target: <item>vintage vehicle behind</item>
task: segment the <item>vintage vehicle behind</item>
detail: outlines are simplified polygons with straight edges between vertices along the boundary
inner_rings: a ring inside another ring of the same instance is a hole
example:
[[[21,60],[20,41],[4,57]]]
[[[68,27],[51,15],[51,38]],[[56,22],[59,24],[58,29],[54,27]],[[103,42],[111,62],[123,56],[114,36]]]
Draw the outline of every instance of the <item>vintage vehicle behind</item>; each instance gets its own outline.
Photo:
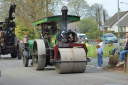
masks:
[[[6,17],[4,22],[0,22],[0,55],[3,54],[3,55],[6,54],[11,54],[12,59],[13,58],[16,58],[18,55],[18,59],[21,59],[21,47],[20,43],[17,42],[17,38],[15,34],[15,27],[16,27],[14,19],[15,19],[15,11],[16,5],[15,4],[11,4],[10,7],[9,12],[7,17]],[[0,57],[1,59],[1,55]]]
[[[85,72],[86,68],[86,65],[87,61],[90,61],[89,57],[87,60],[86,51],[86,45],[84,44],[75,43],[78,39],[77,40],[77,35],[74,31],[68,30],[67,32],[67,23],[70,23],[75,22],[80,20],[80,17],[78,16],[71,15],[67,15],[67,7],[63,6],[65,7],[62,7],[62,15],[47,17],[34,22],[33,21],[33,25],[35,25],[39,26],[40,25],[43,29],[43,25],[47,26],[49,30],[49,33],[48,31],[42,32],[44,36],[43,39],[36,39],[32,41],[32,40],[27,43],[24,44],[23,53],[23,64],[26,68],[28,65],[29,59],[32,59],[32,63],[34,67],[35,70],[43,70],[46,66],[51,65],[55,65],[55,70],[56,68],[57,73],[68,73],[79,72],[77,73]]]

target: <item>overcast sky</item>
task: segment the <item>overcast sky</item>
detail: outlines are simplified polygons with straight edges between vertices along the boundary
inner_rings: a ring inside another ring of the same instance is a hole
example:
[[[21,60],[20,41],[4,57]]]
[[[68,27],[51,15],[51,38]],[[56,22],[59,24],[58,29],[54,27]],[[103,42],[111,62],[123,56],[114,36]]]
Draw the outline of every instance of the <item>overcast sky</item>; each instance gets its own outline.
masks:
[[[117,6],[118,8],[117,2],[118,0],[86,0],[89,5],[91,5],[95,3],[102,4],[103,6],[107,11],[109,15],[109,16],[113,16],[117,11],[118,13],[118,9]],[[125,4],[119,3],[119,7],[121,10],[122,11],[128,11],[128,5],[128,0],[119,0],[120,3],[121,2],[127,3],[127,4]]]

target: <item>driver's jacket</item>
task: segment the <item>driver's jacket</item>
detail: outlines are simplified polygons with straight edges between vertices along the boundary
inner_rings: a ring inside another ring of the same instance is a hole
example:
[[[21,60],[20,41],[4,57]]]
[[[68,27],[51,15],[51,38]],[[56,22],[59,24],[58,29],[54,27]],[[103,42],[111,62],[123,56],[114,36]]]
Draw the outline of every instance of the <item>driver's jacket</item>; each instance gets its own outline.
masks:
[[[42,36],[43,36],[44,38],[45,34],[49,33],[48,34],[50,33],[48,28],[44,29],[45,28],[41,29]]]

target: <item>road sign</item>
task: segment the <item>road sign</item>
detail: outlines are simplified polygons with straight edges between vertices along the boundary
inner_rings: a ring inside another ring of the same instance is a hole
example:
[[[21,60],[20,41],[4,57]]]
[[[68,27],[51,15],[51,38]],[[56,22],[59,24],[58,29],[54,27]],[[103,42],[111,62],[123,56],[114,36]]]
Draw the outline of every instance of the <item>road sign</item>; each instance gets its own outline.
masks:
[[[102,20],[102,25],[104,25],[104,11],[101,11],[101,20],[102,18],[101,22]]]

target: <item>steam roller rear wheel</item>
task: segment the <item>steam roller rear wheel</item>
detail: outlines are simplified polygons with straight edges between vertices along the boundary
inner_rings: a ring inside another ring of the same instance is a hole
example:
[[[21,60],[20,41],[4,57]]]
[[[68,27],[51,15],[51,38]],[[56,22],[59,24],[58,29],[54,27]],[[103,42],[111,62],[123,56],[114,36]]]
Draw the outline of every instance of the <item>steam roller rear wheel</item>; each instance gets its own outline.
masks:
[[[82,48],[59,48],[59,51],[58,60],[63,61],[86,61],[86,54],[84,49]],[[67,62],[69,63],[65,62],[67,63],[56,63],[55,68],[58,74],[59,72],[59,74],[62,73],[81,73],[85,71],[86,69],[86,62]]]
[[[33,52],[37,55],[35,55],[32,57],[34,69],[37,70],[43,70],[45,68],[46,58],[46,50],[44,41],[41,39],[37,39],[34,41],[33,48]]]

